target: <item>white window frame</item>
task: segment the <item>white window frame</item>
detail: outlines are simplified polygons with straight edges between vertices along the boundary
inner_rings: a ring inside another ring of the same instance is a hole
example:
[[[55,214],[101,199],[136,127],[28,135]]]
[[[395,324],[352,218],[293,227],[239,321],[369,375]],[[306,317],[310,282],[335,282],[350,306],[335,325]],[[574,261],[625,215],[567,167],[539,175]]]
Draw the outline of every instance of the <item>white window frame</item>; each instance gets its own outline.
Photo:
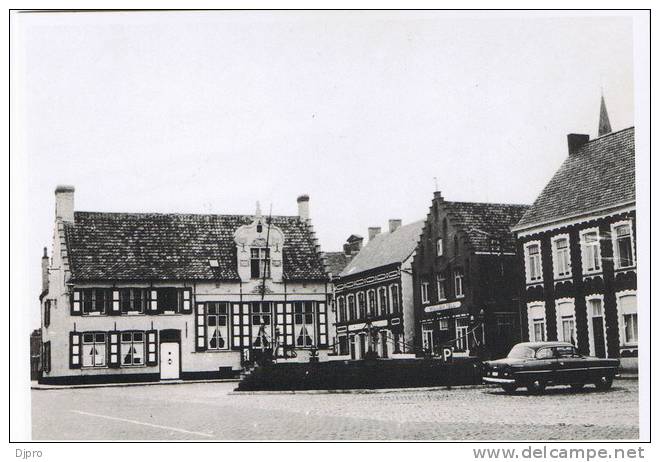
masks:
[[[453,273],[454,286],[454,290],[455,298],[461,298],[465,297],[464,277],[465,277],[463,270],[454,270]],[[460,294],[458,289],[460,284]]]
[[[532,311],[536,311],[536,309],[540,309],[543,315],[542,317],[543,321],[544,333],[544,337],[547,341],[547,316],[545,302],[540,301],[536,301],[527,303],[528,327],[528,336],[530,341],[537,341],[534,336],[535,331],[534,328],[534,319],[542,319]]]
[[[570,305],[570,311],[568,316],[572,316],[573,319],[574,345],[578,349],[577,321],[575,310],[575,302],[573,298],[563,298],[555,300],[556,329],[557,333],[557,340],[572,343],[570,339],[566,340],[563,336],[563,317],[567,316],[567,313],[561,313],[559,309],[559,305]]]
[[[633,229],[633,224],[631,219],[616,222],[611,224],[611,238],[613,251],[613,255],[614,269],[616,270],[634,268],[636,267],[636,262],[635,243]],[[622,225],[628,225],[630,230],[631,247],[632,265],[624,267],[620,266],[619,250],[617,242],[618,240],[616,234],[615,229]]]
[[[398,284],[392,284],[389,286],[390,306],[390,313],[395,314],[401,312],[401,306],[399,294],[399,289]],[[395,299],[396,301],[396,311],[395,308]],[[396,298],[395,296],[394,291],[396,291]],[[366,299],[365,302],[366,304]]]
[[[637,301],[637,290],[625,290],[616,293],[617,310],[617,314],[619,331],[619,346],[623,348],[630,347],[638,347],[639,341],[639,314],[638,305],[636,302],[636,311],[638,324],[637,341],[636,343],[630,343],[625,341],[625,330],[624,315],[629,313],[622,313],[621,306],[620,302],[621,298],[628,296],[635,296]]]
[[[443,255],[443,238],[438,238],[436,241],[436,256],[438,256],[439,257]]]
[[[446,287],[445,283],[446,279],[441,273],[437,273],[436,276],[436,285],[438,296],[438,301],[444,301],[447,299],[446,294]],[[441,294],[442,292],[442,297],[440,296]],[[440,290],[442,287],[442,291]]]
[[[429,286],[429,282],[427,281],[423,281],[420,286],[421,292],[421,302],[424,303],[429,303],[428,292]]]
[[[429,324],[422,324],[422,347],[424,351],[429,350],[433,351],[433,327]],[[428,343],[430,339],[430,344]]]
[[[525,264],[526,282],[529,284],[537,283],[543,281],[542,249],[540,240],[533,240],[535,241],[530,241],[524,244],[524,254]],[[537,278],[533,279],[531,277],[531,269],[529,265],[530,256],[529,252],[529,248],[536,245],[539,250],[538,257],[539,265],[538,272],[539,274]]]
[[[595,356],[595,340],[592,325],[593,323],[592,318],[594,317],[591,309],[590,308],[590,301],[599,300],[601,304],[603,323],[603,333],[605,345],[605,357],[608,357],[606,313],[604,303],[604,296],[601,294],[594,294],[585,297],[585,302],[587,313],[587,323],[589,343],[589,352],[591,356]]]
[[[584,275],[595,274],[602,273],[602,251],[600,243],[600,233],[597,227],[581,230],[579,234],[580,238],[580,243],[582,262],[582,271]],[[586,263],[587,259],[587,244],[585,239],[585,235],[589,234],[594,233],[596,234],[596,244],[593,246],[597,248],[598,255],[597,262],[598,269],[589,270]]]
[[[572,277],[572,270],[571,253],[570,238],[569,234],[565,233],[551,237],[552,255],[553,267],[554,279],[564,279]],[[561,240],[565,239],[567,243],[567,247],[566,249],[568,258],[566,264],[567,262],[567,271],[563,274],[558,274],[558,266],[559,258],[558,254],[557,241]]]

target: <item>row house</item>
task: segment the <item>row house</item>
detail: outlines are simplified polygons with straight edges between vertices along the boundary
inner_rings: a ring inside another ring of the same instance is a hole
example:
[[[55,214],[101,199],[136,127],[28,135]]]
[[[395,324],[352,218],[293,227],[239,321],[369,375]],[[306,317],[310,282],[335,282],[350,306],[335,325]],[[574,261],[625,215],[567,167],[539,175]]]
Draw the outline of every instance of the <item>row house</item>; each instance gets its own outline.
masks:
[[[401,227],[401,220],[389,220],[389,232],[381,233],[379,227],[369,228],[369,242],[351,260],[339,275],[339,279],[335,282],[336,332],[336,353],[338,358],[363,359],[370,353],[381,358],[398,357],[413,350],[414,334],[414,326],[411,264],[419,235],[423,226],[422,220]]]
[[[310,356],[326,357],[329,352],[329,329],[334,321],[328,308],[329,282],[309,217],[309,196],[299,196],[297,216],[262,216],[258,204],[255,215],[225,215],[74,212],[74,187],[61,186],[56,189],[56,214],[52,255],[43,268],[47,285],[42,296],[43,382],[58,384],[232,377],[246,364],[267,356],[280,361],[308,361]]]
[[[581,353],[594,356],[622,358],[622,364],[635,367],[638,349],[636,216],[634,127],[611,133],[602,101],[600,114],[605,113],[605,124],[602,117],[598,138],[590,140],[588,135],[568,134],[568,156],[516,227],[519,253],[525,270],[521,286],[523,302],[524,338],[532,341],[559,340],[573,343]]]
[[[468,355],[489,358],[503,356],[520,338],[517,281],[519,270],[515,250],[515,239],[511,229],[520,219],[529,207],[525,205],[445,201],[440,191],[436,191],[423,228],[412,266],[414,277],[414,299],[416,326],[416,352],[433,356],[442,355],[444,348],[452,348],[455,356]]]

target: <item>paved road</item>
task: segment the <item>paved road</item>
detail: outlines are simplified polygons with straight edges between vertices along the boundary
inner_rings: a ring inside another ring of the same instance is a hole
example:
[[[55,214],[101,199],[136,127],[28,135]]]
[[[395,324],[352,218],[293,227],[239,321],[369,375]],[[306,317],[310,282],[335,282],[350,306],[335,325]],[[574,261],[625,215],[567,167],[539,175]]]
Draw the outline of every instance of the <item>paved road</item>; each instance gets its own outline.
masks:
[[[609,392],[597,392],[591,386],[576,394],[567,388],[548,389],[544,396],[531,396],[522,391],[514,395],[507,395],[494,388],[481,387],[358,394],[271,394],[242,395],[230,394],[236,383],[205,383],[80,389],[32,390],[33,439],[152,440],[190,439],[197,440],[217,439],[230,440],[255,439],[323,440],[328,439],[452,439],[456,440],[541,439],[638,439],[638,383],[633,380],[619,380]]]

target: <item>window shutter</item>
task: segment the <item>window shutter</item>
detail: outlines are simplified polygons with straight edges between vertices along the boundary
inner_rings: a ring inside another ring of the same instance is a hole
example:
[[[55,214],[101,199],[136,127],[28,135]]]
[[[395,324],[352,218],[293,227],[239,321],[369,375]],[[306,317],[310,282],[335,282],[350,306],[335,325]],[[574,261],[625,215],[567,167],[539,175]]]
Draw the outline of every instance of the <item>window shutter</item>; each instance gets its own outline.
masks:
[[[79,290],[74,290],[72,295],[71,298],[71,313],[69,313],[73,316],[80,316],[82,312],[81,307],[82,300],[81,299],[81,291]]]
[[[112,299],[111,303],[110,312],[113,315],[121,315],[120,304],[120,298],[119,293],[120,293],[118,289],[113,289],[112,292]]]
[[[109,352],[109,357],[108,366],[112,368],[119,368],[121,355],[120,348],[120,333],[117,331],[111,331],[108,336]]]
[[[180,310],[182,314],[188,314],[192,313],[192,293],[191,289],[183,289],[182,298],[182,303],[181,310]]]
[[[157,290],[150,290],[149,293],[149,303],[148,310],[150,314],[157,314],[158,312],[158,294]]]
[[[51,300],[46,300],[44,307],[44,327],[49,327],[50,323],[50,322]]]
[[[202,303],[196,303],[196,310],[195,335],[196,339],[195,350],[198,351],[206,351],[206,333],[205,310],[205,305]]]
[[[150,330],[145,332],[146,338],[146,346],[147,350],[146,359],[146,366],[156,366],[158,362],[158,335],[156,330]]]
[[[319,338],[318,347],[327,347],[327,334],[326,311],[326,304],[321,301],[318,305],[318,314],[319,334]]]
[[[70,347],[70,363],[69,367],[72,369],[77,369],[81,368],[81,335],[76,332],[70,332],[70,339],[69,343]]]

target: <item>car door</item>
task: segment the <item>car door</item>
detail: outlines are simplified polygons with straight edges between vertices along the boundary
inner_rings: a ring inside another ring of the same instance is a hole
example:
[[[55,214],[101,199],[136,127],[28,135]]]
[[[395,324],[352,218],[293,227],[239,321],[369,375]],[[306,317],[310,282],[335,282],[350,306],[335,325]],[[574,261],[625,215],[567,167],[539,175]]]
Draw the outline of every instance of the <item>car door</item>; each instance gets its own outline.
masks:
[[[557,361],[555,352],[552,347],[543,347],[536,350],[535,360],[532,367],[528,373],[530,381],[539,380],[545,382],[555,382],[556,378],[555,377],[557,366]]]
[[[559,346],[554,348],[557,358],[556,383],[567,384],[577,384],[586,382],[587,364],[585,358],[578,354],[574,347],[570,346]]]

